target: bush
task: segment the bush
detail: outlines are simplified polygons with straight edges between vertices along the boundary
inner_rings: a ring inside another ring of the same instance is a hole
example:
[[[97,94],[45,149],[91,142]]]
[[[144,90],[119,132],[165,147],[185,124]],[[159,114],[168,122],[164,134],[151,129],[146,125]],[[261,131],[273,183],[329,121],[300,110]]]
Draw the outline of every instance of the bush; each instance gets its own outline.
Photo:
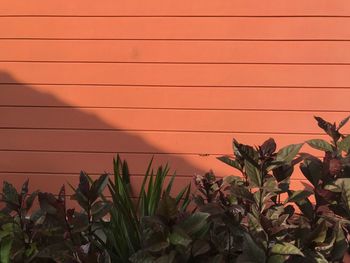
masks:
[[[64,185],[57,195],[37,191],[29,192],[27,180],[18,192],[9,182],[4,182],[1,200],[5,205],[0,215],[0,262],[209,262],[341,262],[349,247],[350,213],[350,136],[343,135],[340,130],[350,118],[345,119],[337,126],[326,121],[319,117],[315,117],[319,126],[330,138],[330,142],[320,139],[308,140],[306,144],[324,153],[324,158],[320,159],[308,153],[298,153],[304,144],[294,144],[281,148],[278,152],[275,141],[271,138],[259,146],[244,145],[233,139],[233,155],[217,158],[235,169],[237,176],[218,177],[211,171],[202,176],[197,174],[194,179],[196,190],[191,197],[190,184],[175,196],[170,195],[175,176],[171,176],[167,185],[168,167],[159,167],[154,173],[151,160],[140,191],[136,194],[131,191],[128,164],[117,156],[114,162],[114,176],[104,174],[94,181],[85,173],[81,171],[79,186],[73,187],[74,193],[72,197],[80,207],[80,212],[66,207],[66,196]],[[297,164],[310,184],[309,189],[295,190],[290,188],[290,181]],[[39,202],[39,209],[33,210],[34,202]]]

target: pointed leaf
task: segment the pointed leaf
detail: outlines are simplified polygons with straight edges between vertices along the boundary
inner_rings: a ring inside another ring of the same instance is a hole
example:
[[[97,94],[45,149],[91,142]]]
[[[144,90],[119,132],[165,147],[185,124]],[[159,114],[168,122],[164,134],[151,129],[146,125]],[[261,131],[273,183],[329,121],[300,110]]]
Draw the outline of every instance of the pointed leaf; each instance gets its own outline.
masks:
[[[333,146],[326,141],[321,139],[313,139],[311,140],[306,141],[307,144],[313,148],[318,150],[327,151],[333,151]]]
[[[348,116],[342,120],[339,124],[338,127],[338,131],[340,129],[349,121],[350,117],[350,116]]]
[[[10,254],[12,246],[13,240],[9,235],[8,237],[1,239],[0,254],[0,259],[2,263],[9,263],[10,261]]]
[[[227,156],[220,156],[222,157],[217,157],[217,159],[228,165],[241,171],[242,169],[242,168],[238,161],[234,160]]]
[[[92,183],[91,188],[89,194],[89,198],[91,203],[93,203],[102,193],[105,187],[107,186],[108,182],[108,175],[106,174],[102,174],[97,180]]]
[[[238,257],[237,262],[266,263],[266,255],[263,249],[259,247],[248,233],[244,233],[243,236],[244,240],[243,245],[243,253]]]
[[[177,209],[176,200],[173,198],[167,195],[165,195],[161,201],[160,201],[157,212],[158,215],[162,216],[167,219],[171,219],[175,217],[177,213],[178,210]]]
[[[270,257],[269,255],[268,262],[266,263],[282,263],[286,262],[286,256],[284,255],[271,255]]]
[[[269,156],[275,152],[276,148],[276,144],[273,138],[270,138],[264,142],[261,146],[260,148],[264,156],[266,155]]]
[[[170,234],[169,239],[171,244],[176,245],[180,245],[186,247],[192,242],[192,240],[190,236],[184,231],[180,228],[179,227],[175,227],[172,233]]]
[[[306,199],[307,198],[311,195],[312,195],[312,192],[304,190],[299,190],[297,191],[289,191],[289,196],[285,201],[284,203],[293,202],[299,202]]]
[[[302,212],[304,216],[308,218],[309,220],[313,220],[314,218],[313,206],[309,199],[307,198],[305,198],[305,199],[297,201],[296,203],[298,207]]]
[[[74,192],[75,193],[71,196],[71,200],[76,200],[82,208],[86,211],[88,210],[89,206],[89,202],[88,197],[81,192],[80,188],[74,189],[74,187],[73,186],[69,184],[69,185],[72,189]]]
[[[57,201],[53,194],[49,193],[43,193],[39,192],[38,197],[40,208],[44,211],[49,214],[54,215],[57,213],[57,208],[55,205],[55,204]]]
[[[348,135],[339,142],[337,144],[339,150],[341,151],[348,152],[350,148],[350,135]]]
[[[297,255],[304,256],[304,255],[297,247],[290,243],[284,242],[280,243],[278,243],[272,246],[270,252],[274,254],[287,255]]]
[[[262,180],[261,175],[258,169],[252,164],[247,160],[245,160],[245,170],[249,183],[254,187],[261,187],[262,185]]]
[[[201,233],[204,229],[207,229],[208,224],[207,220],[210,214],[201,212],[197,212],[191,215],[178,225],[185,231],[185,232],[191,236],[194,235]]]
[[[111,203],[109,202],[101,201],[97,201],[99,202],[94,203],[92,207],[91,206],[91,211],[93,218],[95,221],[100,219],[104,217],[109,211],[111,207]]]
[[[32,192],[26,200],[26,210],[29,211],[33,204],[33,203],[39,192],[40,191],[34,191],[36,192]]]
[[[331,252],[332,258],[332,260],[339,261],[337,260],[342,260],[342,259],[344,256],[348,247],[348,244],[345,237],[344,232],[342,228],[340,223],[337,223],[334,229],[335,239],[336,239],[333,245],[333,248]]]
[[[340,134],[336,128],[335,124],[332,124],[326,121],[320,117],[315,116],[314,118],[317,120],[318,124],[318,126],[326,132],[335,142],[338,141],[341,136]]]
[[[11,184],[5,181],[3,183],[3,195],[6,201],[11,203],[12,204],[16,206],[19,206],[19,200],[17,191],[15,187]]]
[[[66,194],[65,189],[65,185],[62,185],[62,186],[59,192],[58,196],[58,200],[64,203],[65,203],[65,198]]]
[[[28,192],[28,189],[29,179],[27,179],[22,186],[21,191],[21,195],[20,193],[21,198],[21,202],[23,201]]]
[[[81,171],[80,174],[79,180],[79,184],[78,188],[83,195],[87,197],[89,192],[90,186],[89,181],[87,175],[84,171]]]
[[[322,243],[325,241],[327,234],[327,225],[326,221],[322,220],[319,220],[316,227],[309,236],[308,238],[312,241],[318,243]]]
[[[305,159],[303,163],[300,164],[300,168],[303,174],[309,181],[312,185],[316,187],[318,184],[323,175],[323,164],[320,160],[316,159]]]
[[[300,144],[292,144],[282,148],[277,152],[276,161],[281,162],[291,163],[292,161],[296,156],[303,145],[302,143]]]

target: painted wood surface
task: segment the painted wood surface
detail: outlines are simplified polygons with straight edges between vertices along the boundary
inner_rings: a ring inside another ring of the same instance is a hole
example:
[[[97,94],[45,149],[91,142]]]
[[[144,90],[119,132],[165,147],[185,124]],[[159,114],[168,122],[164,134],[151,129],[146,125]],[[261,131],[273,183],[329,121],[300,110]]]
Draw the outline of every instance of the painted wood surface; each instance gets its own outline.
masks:
[[[175,191],[188,182],[194,174],[200,174],[212,169],[220,176],[238,174],[215,159],[218,155],[231,154],[232,137],[246,144],[258,144],[273,136],[280,146],[301,142],[311,138],[325,138],[312,118],[316,114],[332,121],[340,121],[350,110],[348,100],[350,93],[350,2],[345,0],[293,1],[224,0],[213,1],[107,0],[102,3],[90,0],[69,2],[36,0],[6,0],[1,2],[0,21],[0,179],[12,181],[17,186],[28,177],[33,187],[55,192],[65,181],[76,183],[81,169],[95,176],[106,171],[112,171],[112,157],[118,152],[130,162],[135,188],[140,187],[141,177],[153,155],[157,164],[168,163],[179,176]],[[294,188],[305,187],[306,181],[297,169],[291,182]],[[320,156],[320,153],[304,146],[303,150]]]

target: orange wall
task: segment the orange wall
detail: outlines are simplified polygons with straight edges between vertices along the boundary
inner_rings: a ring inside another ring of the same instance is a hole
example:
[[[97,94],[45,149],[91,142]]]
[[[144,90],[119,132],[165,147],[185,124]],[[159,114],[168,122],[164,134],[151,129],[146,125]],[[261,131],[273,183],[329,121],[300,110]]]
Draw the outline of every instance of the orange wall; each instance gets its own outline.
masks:
[[[119,152],[129,160],[135,185],[140,185],[140,177],[153,154],[158,164],[168,162],[177,172],[179,185],[188,182],[193,174],[202,173],[212,168],[220,175],[234,174],[234,171],[214,159],[218,156],[231,153],[231,142],[233,137],[245,143],[259,144],[272,135],[282,145],[304,141],[309,138],[321,136],[312,116],[319,115],[330,120],[338,121],[347,115],[350,108],[350,2],[346,0],[291,1],[231,0],[170,1],[160,0],[107,0],[102,2],[94,0],[61,1],[34,0],[0,0],[0,178],[18,183],[29,177],[33,188],[55,191],[66,181],[76,182],[79,171],[83,169],[94,175],[111,170],[113,153]],[[302,187],[303,177],[297,171],[292,180],[295,187]]]

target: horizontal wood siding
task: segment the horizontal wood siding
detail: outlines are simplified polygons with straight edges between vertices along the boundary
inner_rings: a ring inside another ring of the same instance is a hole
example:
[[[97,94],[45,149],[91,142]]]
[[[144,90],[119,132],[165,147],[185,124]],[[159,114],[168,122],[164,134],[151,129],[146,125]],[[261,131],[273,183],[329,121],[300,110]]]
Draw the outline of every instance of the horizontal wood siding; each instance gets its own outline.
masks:
[[[10,180],[17,186],[28,177],[33,187],[55,192],[67,181],[76,183],[81,169],[95,176],[105,171],[111,172],[113,155],[118,152],[130,162],[133,183],[136,189],[140,187],[142,175],[153,155],[156,165],[168,163],[179,176],[174,190],[179,189],[191,180],[192,176],[213,169],[220,176],[238,173],[216,160],[217,156],[232,154],[232,137],[244,143],[256,145],[273,136],[280,146],[301,142],[315,137],[325,138],[313,119],[316,114],[332,121],[339,121],[350,113],[350,2],[346,0],[294,1],[229,0],[173,1],[108,0],[103,2],[89,0],[77,1],[12,0],[1,3],[0,20],[0,180]],[[306,181],[297,168],[292,180],[292,188],[304,188]],[[304,146],[303,151],[309,151],[320,157],[321,153]],[[343,129],[349,134],[350,126]]]
[[[174,1],[170,0],[153,0],[149,1],[137,0],[107,0],[103,1],[103,5],[95,0],[78,0],[67,2],[60,1],[32,0],[23,1],[21,0],[5,0],[2,4],[0,11],[0,15],[32,15],[36,16],[40,15],[73,16],[349,16],[350,11],[350,7],[347,0],[328,0],[308,1],[300,0],[290,1],[268,0],[264,1],[258,0],[219,0],[215,1],[209,0],[193,0],[189,1],[185,0]]]

